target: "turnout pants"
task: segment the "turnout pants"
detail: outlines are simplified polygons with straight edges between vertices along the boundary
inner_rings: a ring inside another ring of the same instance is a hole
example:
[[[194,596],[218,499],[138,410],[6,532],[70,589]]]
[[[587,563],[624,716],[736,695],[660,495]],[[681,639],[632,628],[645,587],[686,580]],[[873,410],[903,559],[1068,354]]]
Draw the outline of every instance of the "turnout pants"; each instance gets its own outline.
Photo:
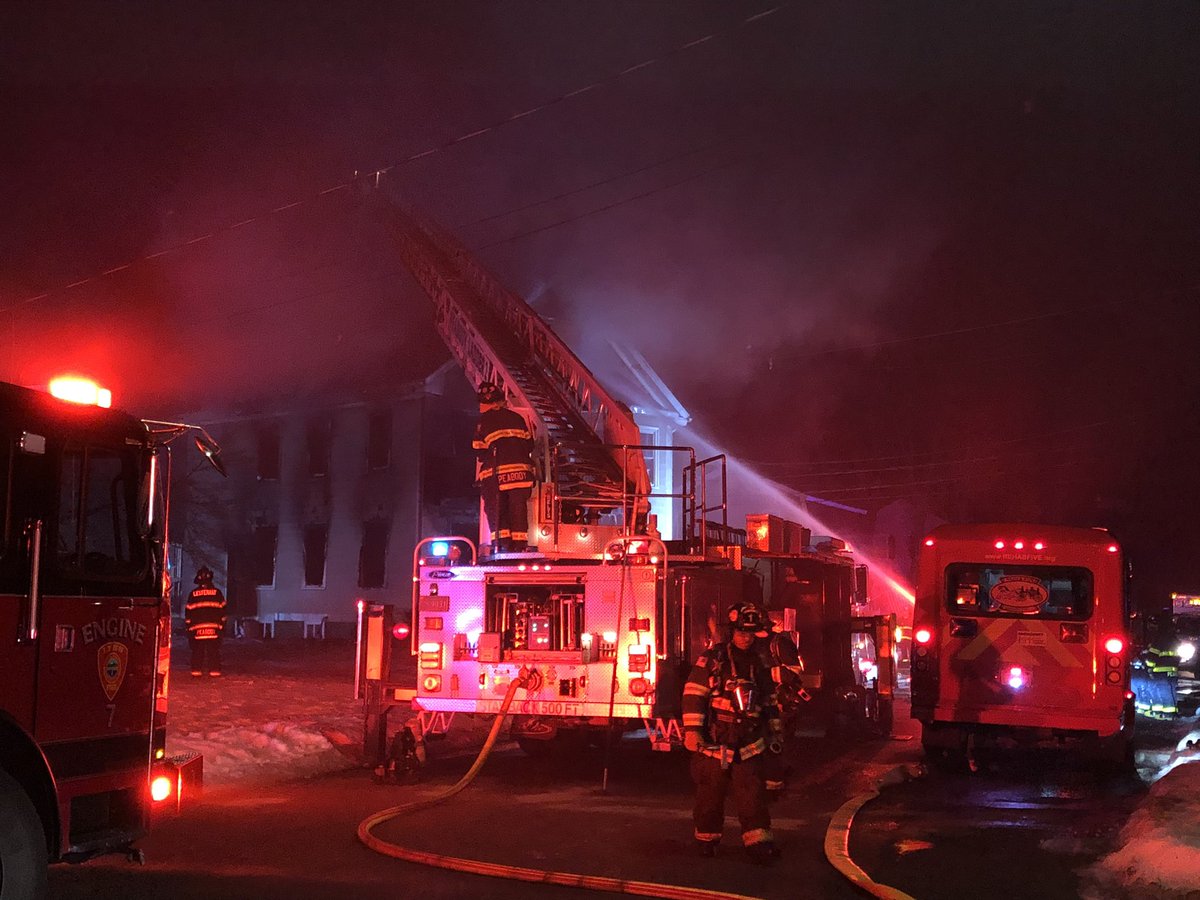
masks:
[[[481,485],[484,508],[491,533],[491,540],[496,550],[525,550],[528,540],[528,504],[531,494],[531,488],[500,489],[493,478]]]
[[[691,774],[696,787],[694,817],[695,839],[705,842],[717,842],[723,832],[726,794],[731,792],[742,831],[743,845],[748,846],[772,840],[771,828],[764,774],[764,761],[762,753],[747,760],[735,762],[723,769],[720,760],[694,752],[691,762]]]
[[[191,652],[191,672],[198,673],[220,674],[221,669],[220,650],[221,636],[207,639],[200,639],[189,637]]]

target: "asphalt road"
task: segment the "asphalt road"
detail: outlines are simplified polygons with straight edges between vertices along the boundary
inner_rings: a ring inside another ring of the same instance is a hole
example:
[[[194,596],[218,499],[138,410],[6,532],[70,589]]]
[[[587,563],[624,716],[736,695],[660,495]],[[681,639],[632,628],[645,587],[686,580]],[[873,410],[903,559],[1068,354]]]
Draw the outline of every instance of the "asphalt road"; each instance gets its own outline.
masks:
[[[379,836],[419,849],[531,867],[726,890],[764,898],[793,898],[804,884],[804,895],[836,898],[860,896],[823,860],[822,843],[829,816],[844,800],[892,766],[899,751],[911,752],[911,741],[835,741],[805,737],[793,761],[799,768],[791,791],[774,805],[775,825],[785,856],[769,870],[749,863],[738,845],[736,824],[731,815],[719,857],[706,861],[695,856],[690,823],[691,790],[682,755],[652,753],[643,742],[619,746],[610,759],[607,793],[600,793],[604,756],[599,750],[571,760],[532,760],[514,748],[495,754],[471,787],[443,805],[381,826]],[[170,898],[178,900],[377,897],[559,899],[584,895],[577,889],[512,882],[438,870],[386,858],[363,848],[355,838],[356,823],[373,812],[450,786],[467,769],[470,759],[439,760],[435,757],[420,784],[376,785],[367,771],[358,770],[252,791],[210,791],[179,819],[162,823],[143,844],[148,862],[140,867],[114,856],[51,871],[51,896],[58,898]]]
[[[772,808],[783,857],[772,869],[752,865],[738,847],[736,820],[730,815],[720,854],[711,861],[696,857],[691,836],[691,791],[682,754],[653,754],[644,742],[622,742],[608,757],[607,792],[600,792],[606,756],[598,749],[573,758],[531,759],[510,745],[494,754],[472,786],[446,803],[379,827],[377,835],[415,849],[528,867],[723,890],[771,900],[800,897],[861,898],[822,856],[825,830],[834,810],[898,764],[920,762],[918,726],[898,710],[896,739],[802,736],[794,747],[792,788]],[[490,898],[550,900],[586,896],[580,889],[505,881],[424,867],[374,854],[357,842],[356,823],[375,811],[444,790],[467,770],[471,756],[448,756],[434,743],[430,764],[416,784],[377,784],[364,768],[268,787],[210,790],[179,818],[161,823],[143,845],[148,861],[142,867],[113,856],[51,871],[51,897],[198,900],[250,898]],[[1135,779],[1099,779],[1065,758],[1006,761],[972,776],[936,774],[887,790],[857,815],[851,845],[853,856],[873,877],[922,898],[1073,897],[1082,886],[1076,870],[1106,851],[1143,789]]]

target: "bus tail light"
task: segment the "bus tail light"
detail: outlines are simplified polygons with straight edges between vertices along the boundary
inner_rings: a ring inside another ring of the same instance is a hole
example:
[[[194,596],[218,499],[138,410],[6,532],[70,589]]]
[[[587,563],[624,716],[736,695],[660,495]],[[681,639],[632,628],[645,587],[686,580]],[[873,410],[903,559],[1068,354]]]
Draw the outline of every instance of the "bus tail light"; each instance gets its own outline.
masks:
[[[1123,637],[1115,635],[1104,639],[1103,648],[1106,652],[1106,661],[1105,680],[1109,685],[1122,686],[1126,683],[1125,661],[1123,655],[1126,644]]]
[[[1004,666],[1002,669],[1002,679],[1006,685],[1014,691],[1018,691],[1027,687],[1031,680],[1031,674],[1029,670],[1019,666]]]

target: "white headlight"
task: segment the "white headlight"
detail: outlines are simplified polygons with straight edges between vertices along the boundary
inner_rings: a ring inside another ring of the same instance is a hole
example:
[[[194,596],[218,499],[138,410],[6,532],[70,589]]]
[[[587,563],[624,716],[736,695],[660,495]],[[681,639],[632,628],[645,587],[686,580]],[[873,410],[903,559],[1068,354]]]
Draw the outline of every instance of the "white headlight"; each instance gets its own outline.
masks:
[[[1195,656],[1196,650],[1195,644],[1185,641],[1180,643],[1177,649],[1177,654],[1182,662],[1188,662]]]

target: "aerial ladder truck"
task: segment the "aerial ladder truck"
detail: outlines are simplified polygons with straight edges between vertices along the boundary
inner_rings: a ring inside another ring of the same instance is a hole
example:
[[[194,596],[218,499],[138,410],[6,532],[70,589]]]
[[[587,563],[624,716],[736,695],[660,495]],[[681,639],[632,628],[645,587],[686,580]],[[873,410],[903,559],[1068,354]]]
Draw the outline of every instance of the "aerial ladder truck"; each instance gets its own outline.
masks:
[[[529,517],[529,552],[484,555],[476,535],[423,537],[414,549],[411,603],[365,607],[360,615],[359,690],[378,733],[377,756],[383,755],[387,708],[410,698],[422,734],[445,732],[456,714],[495,714],[514,679],[527,679],[514,704],[510,733],[531,754],[550,747],[558,740],[611,730],[645,730],[658,750],[681,746],[680,705],[683,683],[697,654],[717,640],[728,608],[746,601],[764,602],[780,630],[789,631],[806,653],[804,684],[824,725],[858,719],[889,730],[895,673],[892,655],[894,617],[856,617],[855,608],[865,601],[866,573],[839,540],[814,541],[808,529],[769,514],[748,517],[748,530],[730,526],[727,517],[725,456],[698,458],[693,448],[645,446],[631,411],[614,397],[524,300],[502,286],[458,240],[416,212],[387,199],[377,184],[372,201],[386,222],[408,269],[434,304],[436,328],[471,383],[494,382],[531,425],[538,475]],[[644,454],[668,451],[679,460],[681,476],[677,493],[654,494]],[[663,536],[650,512],[652,498],[667,499],[679,512],[677,534]],[[411,626],[406,653],[389,635]],[[872,647],[870,668],[858,664],[863,638]],[[809,633],[800,635],[797,622],[808,622]]]

